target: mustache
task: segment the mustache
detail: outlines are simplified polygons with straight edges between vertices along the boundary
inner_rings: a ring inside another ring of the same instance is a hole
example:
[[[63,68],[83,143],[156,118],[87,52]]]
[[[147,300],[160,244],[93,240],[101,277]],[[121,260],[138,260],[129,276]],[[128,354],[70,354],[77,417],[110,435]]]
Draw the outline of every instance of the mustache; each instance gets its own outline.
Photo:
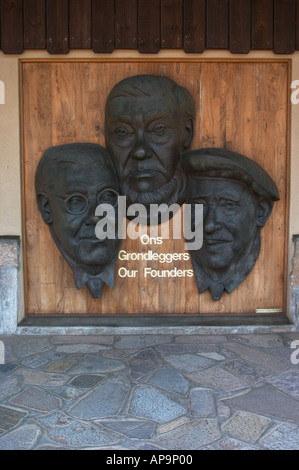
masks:
[[[164,185],[160,188],[152,192],[138,192],[133,189],[125,182],[121,185],[121,193],[127,196],[128,200],[130,204],[138,203],[148,207],[151,204],[161,204],[166,201],[170,205],[174,203],[181,203],[177,199],[182,190],[182,188],[186,187],[187,182],[187,178],[184,173],[178,165],[177,169],[174,175],[169,182]]]

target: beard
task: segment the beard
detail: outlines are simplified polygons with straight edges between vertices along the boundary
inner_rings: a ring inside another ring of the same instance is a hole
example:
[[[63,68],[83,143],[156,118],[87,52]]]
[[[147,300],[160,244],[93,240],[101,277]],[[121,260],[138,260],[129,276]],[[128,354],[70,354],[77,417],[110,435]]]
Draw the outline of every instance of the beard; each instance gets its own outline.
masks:
[[[178,164],[175,174],[165,185],[152,192],[138,192],[134,190],[125,182],[120,185],[121,189],[121,194],[125,195],[127,199],[127,204],[131,205],[135,203],[141,204],[149,210],[150,204],[159,204],[165,203],[169,206],[175,203],[181,205],[185,200],[187,185],[187,178],[180,164]]]

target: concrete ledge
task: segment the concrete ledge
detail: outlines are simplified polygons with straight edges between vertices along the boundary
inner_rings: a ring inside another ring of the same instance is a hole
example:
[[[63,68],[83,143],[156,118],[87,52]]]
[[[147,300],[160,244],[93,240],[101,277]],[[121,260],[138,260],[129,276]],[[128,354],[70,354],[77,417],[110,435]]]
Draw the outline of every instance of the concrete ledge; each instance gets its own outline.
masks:
[[[108,335],[123,334],[134,334],[138,335],[159,334],[236,334],[259,333],[282,333],[296,331],[295,326],[290,323],[286,316],[227,317],[191,316],[183,318],[170,316],[156,317],[111,317],[66,317],[48,316],[44,318],[38,317],[24,319],[19,325],[16,333],[23,335],[46,335],[50,334],[55,335],[63,334],[68,335],[91,335],[104,334]]]

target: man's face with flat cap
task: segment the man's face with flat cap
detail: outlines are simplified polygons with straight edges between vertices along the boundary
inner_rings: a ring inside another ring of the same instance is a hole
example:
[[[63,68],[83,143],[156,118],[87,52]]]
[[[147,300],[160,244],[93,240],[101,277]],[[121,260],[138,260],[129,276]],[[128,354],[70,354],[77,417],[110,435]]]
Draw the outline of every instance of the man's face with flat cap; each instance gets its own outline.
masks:
[[[218,178],[208,177],[197,178],[191,178],[190,183],[190,192],[189,203],[203,204],[203,245],[201,249],[192,254],[204,270],[206,267],[210,273],[218,275],[223,273],[248,254],[252,246],[257,230],[257,213],[258,207],[257,198],[242,184],[235,181]]]

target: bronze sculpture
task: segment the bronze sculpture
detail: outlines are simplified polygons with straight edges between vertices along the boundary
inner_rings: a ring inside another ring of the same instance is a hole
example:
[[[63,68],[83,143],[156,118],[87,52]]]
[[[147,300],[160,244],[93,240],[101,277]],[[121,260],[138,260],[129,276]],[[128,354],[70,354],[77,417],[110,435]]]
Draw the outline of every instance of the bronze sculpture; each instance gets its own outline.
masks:
[[[180,160],[182,152],[187,150],[190,146],[193,136],[194,102],[189,92],[169,78],[151,75],[140,75],[127,78],[116,84],[107,98],[105,114],[105,128],[106,146],[115,166],[122,194],[126,195],[128,204],[139,203],[148,208],[151,204],[160,204],[165,203],[169,205],[176,203],[181,204],[185,201],[186,178],[182,170]]]
[[[98,239],[96,228],[99,218],[96,208],[99,204],[106,203],[116,209],[115,222],[118,218],[118,200],[119,190],[126,198],[128,206],[138,202],[146,208],[145,223],[150,223],[150,205],[181,205],[186,202],[192,205],[203,204],[203,247],[190,251],[199,294],[209,289],[214,300],[218,301],[222,296],[224,290],[229,294],[246,278],[253,268],[259,255],[261,240],[260,232],[271,213],[274,201],[279,199],[277,187],[265,170],[252,160],[235,152],[216,148],[189,150],[193,135],[194,104],[190,93],[172,80],[165,77],[150,75],[137,75],[123,80],[115,85],[107,99],[105,111],[105,135],[107,150],[96,144],[73,143],[49,148],[42,157],[36,172],[36,193],[38,206],[44,221],[49,227],[55,243],[73,270],[78,290],[86,284],[93,297],[100,299],[104,282],[113,288],[116,261],[122,237],[120,233],[114,237]]]
[[[95,227],[100,218],[95,215],[95,209],[99,204],[104,203],[117,207],[118,197],[118,184],[113,166],[106,150],[97,144],[75,143],[52,147],[46,150],[38,165],[35,180],[36,194],[38,206],[44,221],[49,226],[53,240],[73,271],[78,290],[86,284],[93,298],[101,298],[104,283],[112,287],[114,286],[114,271],[120,244],[118,239],[107,239],[99,240],[95,234]]]
[[[211,292],[213,300],[219,300],[224,290],[230,293],[242,282],[251,271],[259,255],[261,241],[260,232],[269,217],[273,207],[273,203],[279,199],[278,190],[274,182],[261,166],[244,156],[224,149],[210,148],[186,152],[183,158],[183,165],[190,178],[187,202],[193,204],[203,204],[203,244],[200,250],[190,251],[199,293],[204,292],[207,288]]]

